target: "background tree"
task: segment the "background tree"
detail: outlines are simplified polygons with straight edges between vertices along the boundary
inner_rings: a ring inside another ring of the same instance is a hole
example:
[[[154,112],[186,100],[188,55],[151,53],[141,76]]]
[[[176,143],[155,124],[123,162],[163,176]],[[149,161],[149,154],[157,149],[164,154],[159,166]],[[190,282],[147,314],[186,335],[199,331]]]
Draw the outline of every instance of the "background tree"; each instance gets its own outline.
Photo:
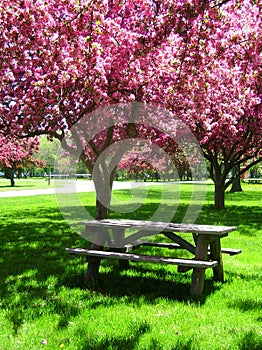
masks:
[[[240,173],[241,169],[240,168],[240,164],[239,164],[234,167],[233,167],[231,171],[232,171],[232,185],[230,191],[231,192],[242,192],[241,182]]]
[[[0,92],[1,101],[0,110],[0,125],[5,132],[25,137],[46,134],[62,140],[68,128],[99,107],[120,102],[126,102],[143,99],[144,90],[155,73],[148,69],[154,50],[167,39],[171,31],[175,31],[178,36],[184,37],[181,27],[185,19],[190,22],[198,20],[198,16],[202,16],[206,1],[200,1],[190,4],[186,1],[176,2],[128,1],[122,3],[115,1],[73,1],[51,0],[45,4],[41,1],[25,1],[13,0],[1,2],[1,23],[0,44],[1,50],[0,57],[2,78]],[[95,162],[101,152],[112,143],[130,133],[130,128],[127,124],[120,127],[109,128],[94,141],[88,143],[92,151],[92,157],[82,154],[82,158],[91,173]],[[97,201],[97,218],[106,217],[109,211]],[[90,129],[94,122],[90,119]]]
[[[39,138],[40,143],[39,146],[39,152],[37,156],[38,159],[43,161],[45,164],[45,168],[44,172],[45,172],[48,179],[48,183],[50,186],[51,174],[51,170],[54,169],[55,164],[58,152],[60,147],[60,143],[59,140],[55,139],[50,140],[45,136],[43,136]]]
[[[210,174],[215,186],[215,206],[219,209],[224,208],[224,197],[225,189],[231,184],[233,180],[246,171],[254,164],[261,162],[262,139],[261,134],[262,127],[261,100],[261,7],[258,1],[218,1],[214,3],[199,21],[192,22],[185,20],[183,28],[186,34],[183,41],[172,32],[169,36],[169,42],[164,49],[165,54],[162,64],[157,63],[158,71],[156,75],[158,81],[151,82],[148,91],[148,102],[153,100],[157,103],[163,103],[189,125],[201,145],[203,153],[209,163]],[[163,93],[156,94],[154,86],[158,86],[158,91]],[[228,179],[231,170],[233,176]]]
[[[3,0],[1,4],[0,65],[2,78],[0,88],[0,126],[6,134],[14,134],[20,137],[28,137],[43,134],[62,140],[68,129],[97,108],[121,102],[140,101],[158,104],[166,107],[189,125],[201,144],[205,156],[210,163],[210,172],[215,184],[215,204],[217,208],[224,208],[224,191],[226,187],[226,177],[232,167],[254,156],[260,161],[261,138],[260,75],[260,48],[261,38],[259,2],[249,0],[241,1],[168,1],[139,0],[135,2],[101,1],[50,0],[46,4],[39,0]],[[91,173],[97,158],[108,146],[122,138],[132,136],[134,129],[130,118],[125,125],[110,127],[89,143],[87,153],[80,156]],[[108,211],[97,200],[97,218],[107,217]],[[170,129],[175,128],[175,123],[169,118]],[[155,116],[155,124],[159,125],[159,116]],[[93,128],[94,120],[90,120],[89,128]]]
[[[9,137],[4,137],[0,135],[0,168],[4,171],[6,178],[10,179],[11,183],[11,187],[15,185],[14,177],[16,170],[20,175],[23,170],[30,168],[32,166],[38,166],[43,165],[42,162],[38,161],[34,156],[38,149],[38,140],[34,138],[24,139],[25,140],[11,138]]]
[[[259,163],[255,165],[250,168],[250,178],[258,178],[262,177],[262,164],[260,163]],[[255,161],[255,160],[254,158],[251,163],[252,165]]]

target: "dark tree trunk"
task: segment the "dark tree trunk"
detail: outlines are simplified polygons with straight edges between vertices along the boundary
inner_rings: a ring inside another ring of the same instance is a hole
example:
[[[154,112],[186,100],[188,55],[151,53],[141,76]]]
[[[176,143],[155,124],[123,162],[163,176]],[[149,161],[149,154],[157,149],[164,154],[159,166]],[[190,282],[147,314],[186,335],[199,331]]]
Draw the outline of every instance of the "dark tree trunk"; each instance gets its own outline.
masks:
[[[114,170],[110,177],[110,178],[103,174],[96,173],[97,177],[94,179],[96,190],[96,220],[107,219],[109,216],[109,210],[111,199],[112,188],[114,175]],[[100,261],[102,259],[89,257],[87,259],[88,265],[86,270],[84,279],[85,283],[92,286],[97,282],[99,273]],[[103,248],[105,241],[105,236],[101,230],[94,236],[93,241],[91,245],[91,249],[99,250],[103,250]]]
[[[208,158],[209,162],[210,162],[210,166],[209,170],[211,179],[214,181],[215,188],[214,199],[214,208],[220,210],[225,208],[225,189],[226,173],[224,168],[222,165],[224,164],[219,163],[217,154],[215,153],[214,157]]]
[[[241,183],[240,174],[239,176],[240,170],[240,164],[239,164],[234,167],[233,167],[232,171],[233,181],[232,179],[232,184],[230,192],[242,192]]]
[[[98,220],[103,219],[107,219],[109,216],[109,210],[110,200],[107,200],[108,206],[104,206],[105,202],[104,200],[103,203],[100,202],[98,198],[96,198],[96,219]]]
[[[85,283],[92,286],[96,283],[98,279],[100,263],[100,259],[98,258],[87,257],[88,266],[87,267],[84,278]],[[97,198],[96,201],[96,219],[101,220],[99,219],[104,219],[108,218],[109,214],[109,202],[107,207]],[[95,234],[93,241],[91,245],[91,249],[98,250],[103,250],[103,245],[104,247],[105,240],[103,232],[100,231]]]
[[[15,175],[15,169],[13,168],[6,168],[5,171],[5,177],[8,179],[10,179],[11,185],[11,187],[14,187],[15,185],[14,177]]]
[[[215,183],[215,194],[214,196],[215,208],[220,210],[225,208],[225,185],[223,181],[218,181],[216,182]]]

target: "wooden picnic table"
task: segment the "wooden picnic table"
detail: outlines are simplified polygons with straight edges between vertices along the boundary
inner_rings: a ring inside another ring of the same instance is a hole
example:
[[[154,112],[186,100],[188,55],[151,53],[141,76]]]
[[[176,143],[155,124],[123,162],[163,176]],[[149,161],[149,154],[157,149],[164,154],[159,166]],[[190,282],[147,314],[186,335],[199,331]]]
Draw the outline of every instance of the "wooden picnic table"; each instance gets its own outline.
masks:
[[[103,219],[80,222],[79,224],[85,226],[85,231],[82,236],[92,243],[91,249],[71,248],[66,249],[69,253],[76,254],[82,254],[87,256],[88,266],[85,276],[87,280],[95,280],[98,275],[99,263],[101,258],[111,258],[126,262],[125,266],[129,266],[127,261],[138,261],[178,265],[178,272],[185,272],[193,268],[190,290],[192,297],[200,297],[203,292],[205,273],[205,268],[212,268],[215,281],[224,282],[224,273],[223,268],[222,253],[226,253],[232,255],[238,254],[242,250],[236,249],[221,248],[221,238],[228,236],[229,232],[236,230],[235,226],[221,226],[171,223],[135,220],[119,220]],[[182,249],[192,254],[192,259],[188,258],[177,258],[162,256],[146,255],[136,254],[132,251],[137,247],[142,245],[173,249]],[[149,240],[153,237],[155,239],[161,236],[167,238],[169,242],[157,242]]]
[[[75,173],[75,179],[77,180],[79,178],[84,178],[91,179],[92,177],[92,175],[88,173],[87,174],[85,173]]]
[[[249,184],[259,183],[258,184],[262,183],[262,178],[249,178],[247,179],[248,183]]]

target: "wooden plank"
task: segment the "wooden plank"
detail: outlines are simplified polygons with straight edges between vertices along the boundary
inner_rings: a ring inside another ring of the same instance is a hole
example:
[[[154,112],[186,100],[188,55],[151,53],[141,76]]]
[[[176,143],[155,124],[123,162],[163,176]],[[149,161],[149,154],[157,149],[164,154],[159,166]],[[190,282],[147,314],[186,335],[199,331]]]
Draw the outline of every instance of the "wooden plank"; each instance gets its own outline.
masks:
[[[197,298],[202,295],[203,289],[204,287],[205,271],[203,268],[199,267],[194,267],[192,275],[192,279],[190,289],[190,293],[193,297]],[[203,235],[198,235],[197,240],[195,256],[197,260],[204,260],[204,261],[208,259],[208,250],[209,238]],[[214,268],[217,264],[213,267]]]
[[[221,249],[221,243],[219,238],[215,239],[213,239],[210,243],[210,256],[212,260],[216,260],[218,261],[218,265],[217,266],[213,268],[214,279],[217,281],[225,282],[224,281],[224,276],[223,265]]]
[[[175,243],[157,242],[156,242],[137,240],[138,241],[134,241],[133,244],[130,244],[125,247],[131,248],[132,247],[146,246],[155,247],[171,249],[177,249],[182,248],[179,244]]]
[[[120,259],[136,261],[147,262],[166,264],[172,264],[182,266],[187,266],[203,268],[203,269],[208,268],[212,268],[217,265],[217,261],[209,261],[195,260],[178,258],[174,258],[159,256],[141,255],[139,254],[123,253],[108,251],[92,250],[88,249],[76,248],[66,248],[66,251],[72,254],[79,254],[98,257],[101,258],[105,258]]]
[[[241,253],[242,251],[241,249],[237,249],[225,248],[221,248],[221,252],[227,254],[232,255],[230,256],[236,255]]]
[[[258,183],[262,182],[262,178],[249,178],[248,181],[248,183]]]
[[[177,243],[156,242],[148,242],[140,240],[136,240],[138,241],[133,242],[133,244],[128,245],[125,247],[129,250],[127,251],[131,251],[132,247],[138,247],[142,245],[145,246],[155,247],[171,249],[186,249],[179,244]],[[241,249],[221,248],[221,252],[225,254],[228,254],[232,256],[235,255],[239,254],[243,251]]]
[[[84,225],[88,227],[97,227],[102,226],[108,228],[121,227],[126,229],[130,229],[148,231],[152,231],[152,234],[163,231],[171,232],[192,233],[199,233],[203,234],[212,235],[226,236],[228,232],[233,231],[238,228],[234,226],[222,226],[206,225],[184,224],[169,223],[163,222],[158,222],[138,220],[125,220],[105,219],[102,220],[98,220],[84,221],[79,222],[80,225]]]
[[[182,247],[190,252],[194,255],[195,255],[195,253],[196,247],[194,246],[190,243],[185,240],[172,232],[163,232],[163,234],[174,242],[178,244]]]

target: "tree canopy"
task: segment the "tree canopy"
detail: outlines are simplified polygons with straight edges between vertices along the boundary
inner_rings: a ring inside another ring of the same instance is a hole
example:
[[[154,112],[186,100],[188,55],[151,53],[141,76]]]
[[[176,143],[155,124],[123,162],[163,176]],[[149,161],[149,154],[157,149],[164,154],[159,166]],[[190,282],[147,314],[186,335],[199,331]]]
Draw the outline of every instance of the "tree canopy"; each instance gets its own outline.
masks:
[[[11,185],[14,186],[14,177],[15,171],[22,172],[23,170],[32,166],[43,166],[43,162],[35,158],[35,154],[38,150],[39,144],[37,138],[31,138],[20,140],[8,136],[4,137],[0,135],[0,169],[4,170],[5,176],[11,180]]]
[[[170,128],[175,127],[172,115],[186,123],[199,141],[204,154],[210,163],[210,172],[216,186],[216,206],[222,208],[224,204],[224,193],[227,175],[234,166],[254,157],[258,163],[261,159],[261,131],[262,127],[261,104],[261,4],[255,0],[200,1],[192,0],[171,1],[143,0],[132,1],[96,0],[69,1],[57,0],[2,0],[0,7],[0,69],[2,77],[0,84],[0,127],[3,135],[14,135],[22,138],[46,134],[62,140],[69,129],[80,120],[99,108],[118,103],[137,101],[144,103],[163,106],[172,113],[168,120],[155,115],[155,125],[169,124]],[[101,152],[112,143],[137,131],[128,124],[118,125],[101,132],[99,137],[89,143],[89,151],[84,159],[90,170]],[[90,119],[90,129],[95,121]]]

